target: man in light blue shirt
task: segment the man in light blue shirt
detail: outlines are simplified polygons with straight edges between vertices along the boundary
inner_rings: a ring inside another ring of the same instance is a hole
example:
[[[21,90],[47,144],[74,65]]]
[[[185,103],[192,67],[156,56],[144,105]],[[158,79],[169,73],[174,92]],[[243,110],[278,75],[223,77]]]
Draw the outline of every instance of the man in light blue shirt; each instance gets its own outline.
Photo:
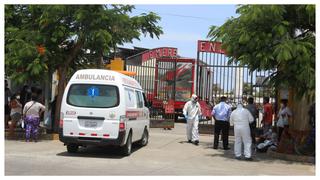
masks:
[[[226,103],[226,99],[228,99],[224,96],[220,98],[220,103],[215,106],[212,111],[212,114],[215,120],[214,137],[213,148],[216,149],[218,148],[220,131],[222,131],[223,146],[224,150],[226,150],[230,149],[228,146],[228,141],[229,129],[230,125],[229,124],[229,120],[231,112],[231,106]]]

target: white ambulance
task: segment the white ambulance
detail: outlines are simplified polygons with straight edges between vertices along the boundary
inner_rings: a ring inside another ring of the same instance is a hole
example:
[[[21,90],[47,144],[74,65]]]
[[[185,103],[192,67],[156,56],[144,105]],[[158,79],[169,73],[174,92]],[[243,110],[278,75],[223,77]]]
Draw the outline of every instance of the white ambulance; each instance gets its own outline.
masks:
[[[149,109],[145,106],[146,98],[140,85],[135,79],[115,71],[96,69],[78,70],[72,77],[66,87],[63,97],[61,106],[60,123],[59,138],[67,147],[67,151],[71,153],[77,152],[79,146],[93,145],[104,146],[112,145],[116,146],[120,146],[124,155],[131,155],[132,142],[137,142],[142,146],[147,145],[149,137]]]

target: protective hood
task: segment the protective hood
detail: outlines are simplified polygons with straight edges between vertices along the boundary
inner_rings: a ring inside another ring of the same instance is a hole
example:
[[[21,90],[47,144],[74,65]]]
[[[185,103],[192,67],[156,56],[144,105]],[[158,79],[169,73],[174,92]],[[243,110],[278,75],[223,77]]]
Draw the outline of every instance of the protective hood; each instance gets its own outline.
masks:
[[[194,103],[196,103],[198,99],[197,95],[193,94],[191,97],[191,101]]]
[[[237,106],[237,108],[231,113],[230,122],[231,122],[236,126],[243,126],[247,128],[249,128],[249,122],[253,122],[254,119],[253,118],[249,111],[243,107],[243,106],[240,102]]]
[[[243,106],[240,102],[237,106],[237,109],[242,109],[243,107]]]

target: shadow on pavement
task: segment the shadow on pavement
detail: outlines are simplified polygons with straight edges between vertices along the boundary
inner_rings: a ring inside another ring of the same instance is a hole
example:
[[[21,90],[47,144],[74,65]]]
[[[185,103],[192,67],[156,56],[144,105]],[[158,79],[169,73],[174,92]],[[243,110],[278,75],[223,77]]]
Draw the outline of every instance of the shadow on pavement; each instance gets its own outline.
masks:
[[[100,158],[117,159],[121,159],[128,156],[121,155],[121,149],[118,147],[109,146],[109,147],[90,146],[86,146],[88,147],[80,147],[77,153],[68,153],[67,151],[63,152],[57,154],[57,156],[74,157],[96,158]],[[132,147],[132,151],[131,155],[143,147],[133,144]]]
[[[223,157],[227,159],[228,160],[241,161],[250,163],[251,162],[264,162],[271,163],[276,161],[280,161],[287,164],[298,164],[296,163],[303,164],[309,164],[311,163],[306,163],[293,161],[287,160],[278,159],[273,157],[271,157],[266,153],[255,152],[253,149],[252,154],[253,161],[246,161],[244,157],[243,157],[239,160],[235,158],[234,153],[234,143],[232,142],[229,143],[230,150],[225,150],[220,146],[222,146],[222,142],[219,142],[219,148],[217,149],[213,149],[213,143],[200,142],[199,145],[200,146],[206,149],[212,149],[212,153],[211,154],[207,154],[206,156],[213,157]]]
[[[190,142],[186,141],[179,141],[180,144],[188,144]]]

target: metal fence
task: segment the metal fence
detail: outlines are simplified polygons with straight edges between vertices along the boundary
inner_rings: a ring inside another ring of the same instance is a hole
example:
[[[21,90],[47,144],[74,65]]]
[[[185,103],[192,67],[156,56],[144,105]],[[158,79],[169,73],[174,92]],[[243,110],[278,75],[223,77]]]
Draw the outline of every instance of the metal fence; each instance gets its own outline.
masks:
[[[136,76],[133,77],[139,82],[145,91],[145,95],[148,103],[150,106],[150,127],[169,128],[173,128],[174,126],[175,115],[174,110],[175,90],[175,77],[176,63],[175,59],[168,60],[158,59],[151,59],[139,65],[134,65],[126,64],[126,70],[136,72]]]
[[[205,100],[213,106],[220,102],[220,97],[224,96],[228,98],[227,102],[235,109],[237,102],[243,102],[246,106],[248,97],[252,96],[256,105],[259,109],[259,118],[257,121],[257,126],[261,127],[262,113],[263,97],[270,97],[270,102],[276,106],[276,93],[274,88],[270,86],[268,78],[274,71],[270,70],[266,71],[255,71],[251,72],[247,66],[229,62],[229,58],[224,53],[210,52],[198,52],[197,59],[197,84],[196,91],[200,99]],[[211,125],[212,121],[207,122],[202,122],[202,124],[206,123]]]

